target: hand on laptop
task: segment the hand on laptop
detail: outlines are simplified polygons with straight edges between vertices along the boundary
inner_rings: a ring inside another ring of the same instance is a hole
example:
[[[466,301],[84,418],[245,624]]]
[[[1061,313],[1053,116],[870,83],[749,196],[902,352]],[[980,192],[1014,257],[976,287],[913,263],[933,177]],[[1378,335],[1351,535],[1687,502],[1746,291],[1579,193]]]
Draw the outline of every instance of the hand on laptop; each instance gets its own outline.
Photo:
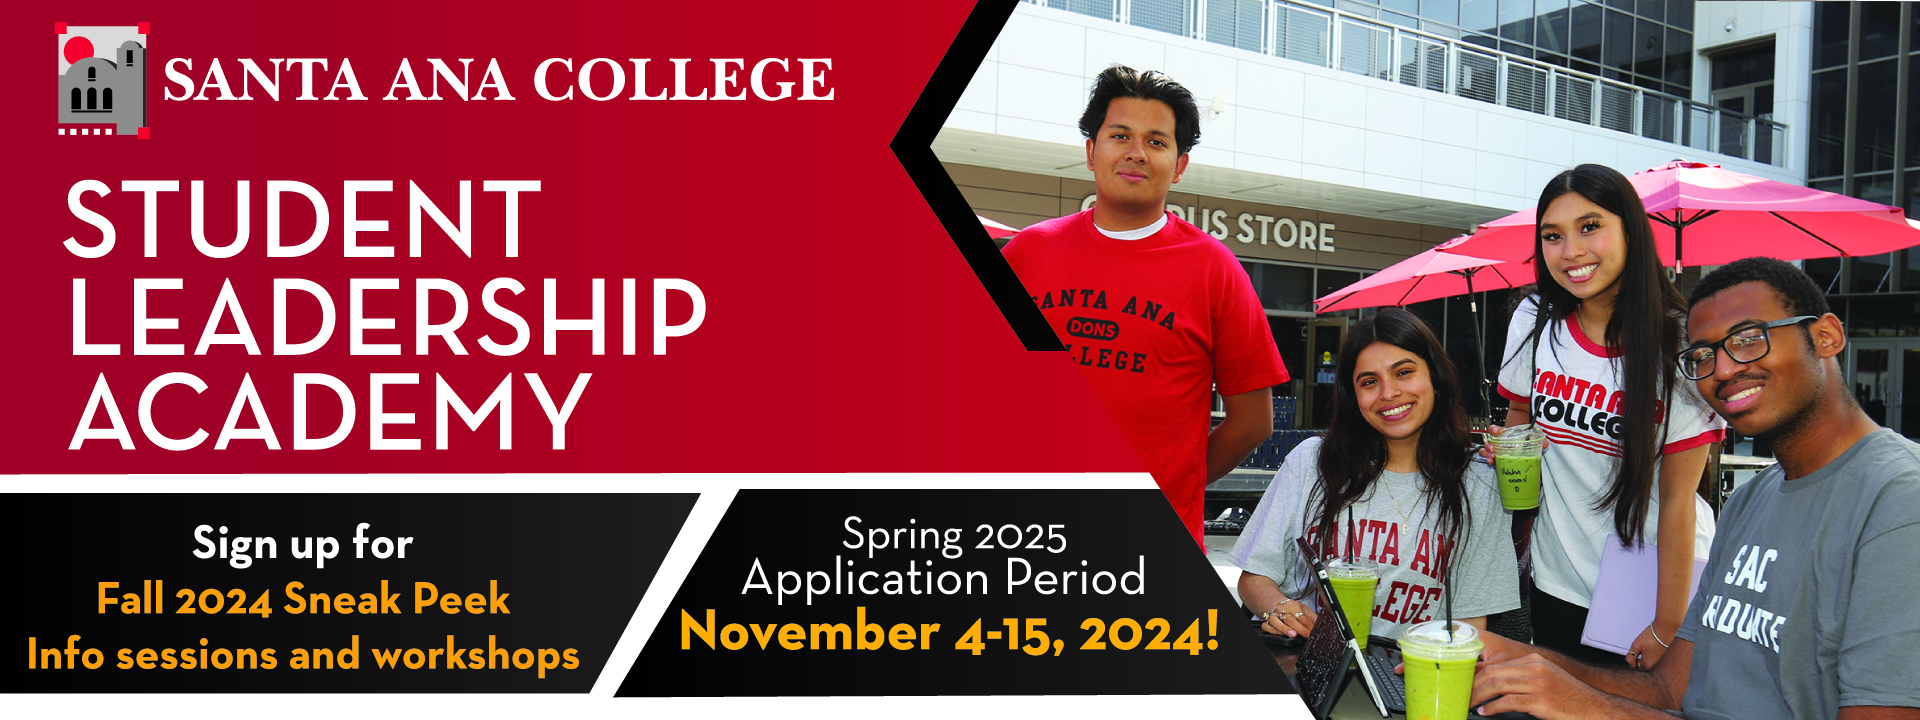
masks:
[[[1528,645],[1511,640],[1490,631],[1482,630],[1480,635],[1483,645],[1481,660],[1483,664],[1500,663],[1518,659],[1534,653],[1534,649]]]
[[[1476,713],[1487,716],[1516,711],[1530,714],[1541,720],[1554,720],[1562,718],[1608,718],[1612,704],[1606,695],[1580,681],[1535,652],[1522,657],[1501,662],[1482,663],[1475,672],[1470,705]],[[1489,642],[1487,651],[1492,652],[1493,645]],[[1508,646],[1518,645],[1502,639]]]
[[[1317,621],[1317,614],[1303,602],[1289,599],[1278,604],[1271,609],[1261,630],[1272,634],[1290,637],[1303,637],[1310,635]]]

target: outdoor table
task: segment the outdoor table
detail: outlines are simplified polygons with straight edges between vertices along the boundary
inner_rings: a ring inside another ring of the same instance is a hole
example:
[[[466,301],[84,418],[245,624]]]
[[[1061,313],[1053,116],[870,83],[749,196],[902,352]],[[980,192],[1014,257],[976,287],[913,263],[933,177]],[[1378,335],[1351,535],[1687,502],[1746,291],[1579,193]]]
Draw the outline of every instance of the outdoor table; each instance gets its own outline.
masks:
[[[1726,472],[1739,471],[1758,471],[1777,464],[1777,460],[1770,458],[1729,454],[1721,454],[1721,469]]]
[[[1777,460],[1770,458],[1722,453],[1717,459],[1717,470],[1713,476],[1717,478],[1717,487],[1713,497],[1709,498],[1716,514],[1735,490],[1733,474],[1737,471],[1759,471],[1776,464]]]
[[[1350,676],[1330,714],[1330,720],[1379,720],[1380,716],[1372,702],[1362,679],[1356,676],[1358,671],[1350,668],[1348,672]],[[1269,650],[1291,685],[1296,671],[1295,662],[1305,643],[1286,644],[1267,643]],[[1382,652],[1387,647],[1397,647],[1397,643],[1390,639],[1372,635],[1368,642],[1368,653]],[[1528,718],[1532,717],[1521,713],[1512,713],[1497,716],[1503,718]],[[1406,718],[1404,714],[1396,712],[1390,714],[1390,718]]]

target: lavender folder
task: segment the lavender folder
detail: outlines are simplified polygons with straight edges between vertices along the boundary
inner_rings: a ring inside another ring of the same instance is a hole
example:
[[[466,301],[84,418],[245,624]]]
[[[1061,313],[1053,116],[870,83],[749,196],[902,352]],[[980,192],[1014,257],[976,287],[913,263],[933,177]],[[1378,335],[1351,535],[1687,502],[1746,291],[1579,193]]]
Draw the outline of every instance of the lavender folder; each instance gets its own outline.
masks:
[[[1581,639],[1582,644],[1624,655],[1634,640],[1654,620],[1658,570],[1657,545],[1645,544],[1631,550],[1624,547],[1616,535],[1607,536],[1586,624]],[[1692,598],[1706,564],[1704,559],[1696,558],[1687,595]],[[1673,638],[1665,638],[1670,644]]]

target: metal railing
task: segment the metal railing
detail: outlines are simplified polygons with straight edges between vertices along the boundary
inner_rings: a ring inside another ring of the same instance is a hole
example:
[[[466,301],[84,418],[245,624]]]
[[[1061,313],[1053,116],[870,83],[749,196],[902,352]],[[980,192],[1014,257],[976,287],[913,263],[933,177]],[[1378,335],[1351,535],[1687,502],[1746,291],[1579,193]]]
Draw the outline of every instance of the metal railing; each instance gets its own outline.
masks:
[[[1281,0],[1023,0],[1028,2],[1365,76],[1762,163],[1783,166],[1786,156],[1786,126],[1770,119],[1735,112],[1672,95],[1386,23],[1328,7]]]

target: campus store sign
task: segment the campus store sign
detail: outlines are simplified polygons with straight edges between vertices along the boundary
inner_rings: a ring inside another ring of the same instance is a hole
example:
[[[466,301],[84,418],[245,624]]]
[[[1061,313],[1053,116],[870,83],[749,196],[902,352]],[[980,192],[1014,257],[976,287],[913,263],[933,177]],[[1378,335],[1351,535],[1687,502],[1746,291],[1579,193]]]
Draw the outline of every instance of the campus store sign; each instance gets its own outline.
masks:
[[[1364,270],[1380,270],[1458,234],[1458,230],[1401,222],[1252,203],[1238,203],[1203,196],[1176,193],[1170,194],[1167,210],[1213,236],[1241,257],[1312,263],[1331,263]],[[1083,197],[1079,206],[1083,210],[1093,207],[1095,195]]]
[[[1333,233],[1338,227],[1333,223],[1317,223],[1311,220],[1246,212],[1230,213],[1226,210],[1207,207],[1169,203],[1166,207],[1168,211],[1222,241],[1232,238],[1243,244],[1249,244],[1257,241],[1262,245],[1271,244],[1278,247],[1330,253],[1336,252],[1336,242]],[[1088,195],[1080,202],[1083,211],[1094,206],[1098,195]]]

